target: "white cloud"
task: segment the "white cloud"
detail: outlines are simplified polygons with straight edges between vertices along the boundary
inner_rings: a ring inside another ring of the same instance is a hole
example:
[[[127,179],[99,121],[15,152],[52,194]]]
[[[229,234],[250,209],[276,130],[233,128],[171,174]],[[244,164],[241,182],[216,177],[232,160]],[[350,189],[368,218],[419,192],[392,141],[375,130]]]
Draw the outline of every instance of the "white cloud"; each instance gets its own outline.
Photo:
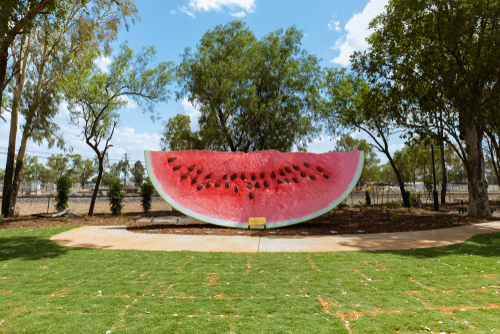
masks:
[[[338,32],[340,31],[340,27],[339,26],[340,22],[338,21],[333,21],[333,20],[327,25],[329,29],[329,30],[333,30]]]
[[[169,13],[169,14],[173,14],[174,15],[178,13],[177,11],[176,13],[176,11],[172,9]]]
[[[179,12],[183,12],[192,17],[195,18],[195,12],[209,11],[224,12],[224,8],[227,8],[229,11],[229,15],[239,18],[244,17],[248,14],[253,12],[255,8],[255,0],[189,0],[188,6],[178,6],[177,8]],[[169,13],[176,14],[176,11],[173,10]]]
[[[111,64],[112,60],[110,57],[100,57],[100,58],[94,61],[94,64],[102,71],[106,73],[108,73],[109,72],[108,67]]]
[[[190,126],[192,131],[197,131],[198,129],[198,121],[201,115],[201,114],[200,110],[196,108],[197,107],[192,104],[191,104],[187,98],[183,98],[183,99],[181,103],[184,109],[184,111],[190,118],[191,122]]]
[[[245,17],[246,15],[247,14],[243,11],[241,11],[237,13],[229,13],[230,15],[238,18]]]
[[[181,7],[179,6],[177,7],[180,12],[184,12],[185,13],[189,16],[194,17],[192,18],[196,18],[196,17],[193,12],[186,7],[187,6],[183,6]]]
[[[188,5],[198,11],[204,10],[205,11],[215,10],[216,11],[222,11],[222,7],[227,7],[230,9],[236,10],[241,9],[248,13],[253,12],[255,5],[255,0],[190,0]]]
[[[385,6],[388,4],[388,0],[371,0],[364,9],[363,12],[355,14],[347,23],[344,28],[348,33],[347,35],[336,41],[335,45],[331,48],[340,50],[339,56],[330,61],[347,67],[350,63],[350,55],[355,51],[361,51],[367,49],[369,46],[365,39],[373,32],[373,29],[368,29],[368,25],[374,18],[385,10]]]

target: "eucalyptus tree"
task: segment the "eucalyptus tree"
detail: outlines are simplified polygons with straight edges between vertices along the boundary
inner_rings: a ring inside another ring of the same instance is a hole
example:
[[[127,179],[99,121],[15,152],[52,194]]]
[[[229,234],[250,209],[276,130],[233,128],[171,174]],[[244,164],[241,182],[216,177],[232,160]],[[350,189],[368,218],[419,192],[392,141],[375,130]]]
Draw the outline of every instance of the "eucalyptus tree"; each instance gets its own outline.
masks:
[[[313,124],[314,117],[324,105],[321,95],[323,72],[318,59],[299,47],[304,34],[293,26],[285,31],[282,29],[268,34],[258,41],[254,34],[240,21],[233,21],[223,25],[219,25],[205,33],[198,44],[195,54],[188,47],[178,68],[178,81],[181,89],[177,94],[178,99],[186,97],[192,103],[198,106],[201,113],[199,121],[199,135],[206,148],[218,150],[247,152],[256,150],[273,149],[290,152],[294,144],[300,148],[305,146],[305,142],[318,132],[318,128]]]
[[[56,21],[50,15],[39,18],[36,25],[33,25],[26,38],[26,51],[22,53],[24,39],[19,42],[19,49],[17,53],[13,51],[13,69],[19,68],[15,73],[16,83],[13,88],[12,110],[9,152],[6,167],[6,174],[14,175],[12,184],[6,184],[3,195],[2,212],[9,216],[14,210],[27,143],[29,139],[38,144],[45,140],[51,148],[54,144],[62,148],[65,142],[59,133],[59,126],[53,120],[59,110],[61,99],[61,82],[71,69],[71,64],[80,61],[86,50],[102,47],[108,54],[111,50],[109,43],[115,39],[122,24],[128,28],[128,18],[134,23],[138,15],[133,0],[126,0],[118,2],[111,0],[64,0],[64,11],[60,10]],[[22,136],[21,143],[17,156],[16,171],[13,167],[17,132],[19,110],[26,120],[22,127]],[[22,54],[29,55],[21,58]],[[14,56],[19,53],[18,59]]]
[[[41,15],[47,16],[53,20],[57,20],[65,14],[66,6],[65,1],[47,0],[2,0],[0,15],[0,101],[3,106],[3,95],[7,85],[19,69],[14,68],[8,75],[7,73],[9,58],[13,54],[9,54],[9,50],[14,43],[16,38],[20,35],[24,35],[29,34],[32,28],[36,25],[35,21]],[[2,111],[0,107],[0,118]]]
[[[379,85],[370,85],[361,77],[353,73],[348,73],[344,67],[342,70],[329,69],[325,81],[326,89],[326,95],[329,99],[328,106],[322,114],[323,119],[327,126],[327,131],[335,136],[339,128],[351,131],[360,131],[366,133],[372,141],[371,145],[386,156],[397,178],[405,207],[411,207],[405,192],[404,182],[401,172],[398,168],[389,149],[389,138],[402,130],[395,126],[394,119],[390,117],[392,110],[406,107],[400,96],[395,91]]]
[[[134,182],[136,186],[138,186],[142,185],[143,181],[144,181],[145,169],[140,160],[136,161],[134,165],[131,169],[131,174],[132,172]]]
[[[200,140],[198,131],[191,131],[190,125],[191,121],[189,116],[178,114],[173,118],[169,118],[168,122],[165,124],[165,128],[162,134],[160,145],[163,151],[167,150],[172,151],[200,149],[207,149],[209,148],[204,146],[204,141]]]
[[[499,187],[500,185],[500,130],[497,134],[490,130],[487,130],[486,133],[487,134],[486,139],[486,153],[490,163],[491,167],[495,173]]]
[[[66,79],[64,83],[65,90],[71,122],[76,125],[81,126],[81,135],[87,144],[95,152],[98,163],[98,174],[88,215],[92,217],[96,198],[103,173],[104,164],[109,148],[112,147],[111,140],[120,118],[120,110],[127,105],[126,97],[133,99],[142,110],[149,113],[153,121],[159,119],[159,114],[155,111],[155,107],[158,102],[168,102],[170,92],[166,87],[174,81],[174,65],[169,62],[161,62],[155,67],[150,67],[155,57],[155,47],[144,48],[136,54],[128,46],[127,41],[120,46],[120,52],[112,58],[108,73],[104,73],[97,67],[91,68],[86,64],[75,64],[75,69]],[[95,58],[96,54],[89,54],[85,61],[92,63]]]
[[[93,161],[90,159],[83,159],[80,154],[72,154],[68,156],[72,159],[68,173],[69,177],[78,182],[81,186],[83,188],[85,184],[94,173],[95,175],[96,169],[93,165]]]
[[[399,121],[415,131],[422,132],[432,131],[437,134],[437,127],[442,126],[446,143],[452,146],[462,161],[467,172],[469,189],[469,216],[490,216],[482,146],[485,130],[491,124],[498,126],[500,91],[500,22],[500,2],[492,0],[447,1],[439,0],[393,0],[386,6],[386,10],[369,24],[375,31],[368,39],[370,46],[369,50],[352,55],[353,68],[362,73],[372,82],[381,82],[399,87],[406,100],[416,104],[416,108],[404,110],[399,115]]]

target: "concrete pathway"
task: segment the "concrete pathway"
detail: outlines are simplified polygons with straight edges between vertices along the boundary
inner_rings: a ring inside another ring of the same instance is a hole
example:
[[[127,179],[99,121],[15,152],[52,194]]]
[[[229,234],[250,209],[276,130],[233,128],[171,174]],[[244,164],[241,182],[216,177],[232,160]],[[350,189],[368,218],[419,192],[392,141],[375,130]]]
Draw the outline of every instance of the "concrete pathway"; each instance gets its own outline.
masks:
[[[111,249],[123,249],[173,251],[230,252],[248,253],[263,252],[324,252],[374,250],[390,250],[435,247],[459,243],[464,241],[477,234],[500,232],[500,222],[489,222],[461,227],[425,231],[354,235],[308,236],[287,237],[283,236],[256,237],[236,236],[183,235],[135,233],[127,231],[125,226],[87,226],[75,229],[52,236],[50,240],[60,245],[75,247]]]

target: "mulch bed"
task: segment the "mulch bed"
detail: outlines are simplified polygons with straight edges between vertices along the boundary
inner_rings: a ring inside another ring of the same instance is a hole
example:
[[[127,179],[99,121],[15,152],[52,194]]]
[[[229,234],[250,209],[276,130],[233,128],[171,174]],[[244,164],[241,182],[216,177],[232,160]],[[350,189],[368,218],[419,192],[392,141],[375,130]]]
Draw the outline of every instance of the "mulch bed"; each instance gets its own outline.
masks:
[[[185,216],[181,213],[174,211],[160,211],[147,214],[135,212],[124,214],[123,218],[111,215],[107,217],[103,214],[97,214],[87,220],[83,217],[70,217],[66,220],[59,218],[39,218],[35,220],[30,216],[26,216],[15,218],[7,218],[0,222],[0,229],[27,227],[40,227],[78,225],[92,226],[101,225],[127,225],[127,230],[138,233],[180,234],[175,232],[181,230],[183,235],[206,235],[206,232],[214,232],[209,235],[238,235],[237,232],[244,232],[244,236],[270,236],[270,231],[276,232],[276,236],[303,236],[302,232],[306,232],[310,235],[331,235],[330,231],[336,231],[340,234],[360,234],[358,230],[363,230],[365,234],[428,230],[455,227],[500,220],[496,217],[481,219],[450,213],[448,209],[437,212],[430,211],[430,207],[410,210],[404,208],[384,210],[380,207],[372,207],[361,210],[356,208],[346,210],[336,209],[307,222],[281,228],[266,230],[246,230],[222,227],[205,223],[171,223],[137,222],[136,220],[142,218],[158,218],[168,216]]]

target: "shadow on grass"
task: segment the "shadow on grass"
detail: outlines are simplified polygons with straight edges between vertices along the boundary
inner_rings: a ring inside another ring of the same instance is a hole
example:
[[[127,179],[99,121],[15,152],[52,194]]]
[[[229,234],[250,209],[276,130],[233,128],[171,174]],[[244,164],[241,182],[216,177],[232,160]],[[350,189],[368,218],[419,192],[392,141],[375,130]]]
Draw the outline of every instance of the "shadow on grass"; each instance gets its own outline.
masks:
[[[464,242],[452,245],[437,247],[423,248],[400,250],[389,250],[373,251],[380,254],[390,254],[394,255],[418,258],[436,258],[454,255],[462,255],[466,254],[470,255],[488,257],[500,257],[500,232],[495,233],[479,234],[472,237]]]
[[[0,237],[0,262],[18,258],[24,260],[38,260],[44,258],[54,258],[66,254],[69,250],[73,251],[77,249],[73,248],[69,248],[61,246],[53,242],[48,239],[30,236],[17,237]]]

